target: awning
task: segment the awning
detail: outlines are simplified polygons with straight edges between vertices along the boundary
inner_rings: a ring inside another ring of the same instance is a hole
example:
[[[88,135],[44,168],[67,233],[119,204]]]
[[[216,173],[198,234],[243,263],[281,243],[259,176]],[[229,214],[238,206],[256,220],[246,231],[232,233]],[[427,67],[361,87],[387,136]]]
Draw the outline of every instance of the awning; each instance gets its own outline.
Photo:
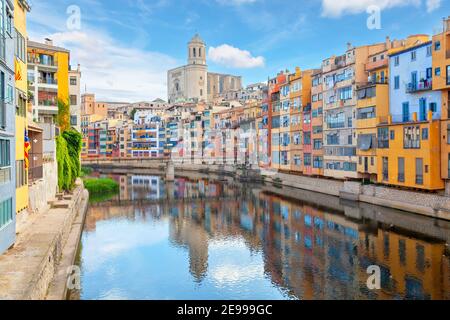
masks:
[[[44,130],[35,123],[35,122],[28,120],[27,125],[28,125],[28,129],[29,131],[40,132],[42,133],[43,131]]]
[[[367,151],[371,149],[372,147],[373,139],[371,134],[363,134],[358,136],[358,148],[363,151]]]

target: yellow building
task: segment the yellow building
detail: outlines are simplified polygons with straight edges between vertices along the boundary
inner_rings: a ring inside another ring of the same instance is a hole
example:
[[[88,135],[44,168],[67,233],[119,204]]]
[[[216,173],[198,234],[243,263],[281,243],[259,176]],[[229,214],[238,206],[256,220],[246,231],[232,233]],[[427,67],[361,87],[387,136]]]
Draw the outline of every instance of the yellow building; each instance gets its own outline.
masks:
[[[70,106],[69,95],[69,66],[70,52],[66,49],[54,46],[52,40],[46,39],[45,43],[40,43],[32,41],[28,41],[28,47],[27,51],[28,59],[29,89],[33,95],[33,120],[37,122],[46,123],[55,123],[55,118],[58,113],[58,100]]]
[[[433,89],[442,91],[441,122],[441,177],[446,180],[446,188],[447,194],[450,194],[450,17],[443,20],[443,31],[433,37],[432,51],[433,63]]]
[[[16,212],[20,212],[28,207],[28,172],[25,161],[25,132],[27,129],[27,90],[28,92],[27,75],[26,44],[27,33],[26,14],[30,11],[30,7],[26,0],[15,0],[14,23],[16,37],[15,46],[15,74],[16,106],[15,132],[16,140]]]
[[[388,52],[386,48],[381,51],[368,56],[368,62],[365,68],[369,75],[368,82],[357,86],[356,133],[358,141],[357,150],[358,163],[357,164],[357,170],[360,178],[367,179],[373,182],[377,182],[377,165],[376,152],[377,126],[380,118],[386,119],[389,113],[389,109],[388,64]]]
[[[389,50],[389,114],[388,118],[378,117],[379,122],[377,132],[377,182],[384,184],[431,191],[444,189],[444,182],[441,177],[441,137],[440,110],[437,106],[441,104],[440,94],[433,90],[432,81],[432,46],[427,35],[414,35],[407,38],[401,46]]]

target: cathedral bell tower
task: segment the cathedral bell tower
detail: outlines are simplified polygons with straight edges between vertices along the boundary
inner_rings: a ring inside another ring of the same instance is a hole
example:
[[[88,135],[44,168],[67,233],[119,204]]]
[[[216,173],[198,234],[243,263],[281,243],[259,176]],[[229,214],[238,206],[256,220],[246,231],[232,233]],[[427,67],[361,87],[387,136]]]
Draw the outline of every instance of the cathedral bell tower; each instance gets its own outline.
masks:
[[[197,33],[189,43],[188,46],[188,65],[206,65],[206,46],[204,42]]]

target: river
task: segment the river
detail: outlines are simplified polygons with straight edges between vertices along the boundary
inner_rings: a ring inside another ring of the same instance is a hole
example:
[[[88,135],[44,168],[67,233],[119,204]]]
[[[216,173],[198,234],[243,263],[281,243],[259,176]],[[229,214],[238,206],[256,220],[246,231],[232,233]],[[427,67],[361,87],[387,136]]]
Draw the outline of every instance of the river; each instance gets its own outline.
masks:
[[[263,299],[450,299],[450,263],[448,245],[450,238],[450,223],[395,210],[364,204],[342,202],[337,198],[289,188],[278,189],[272,186],[242,184],[229,178],[195,175],[188,177],[178,177],[174,183],[166,183],[159,176],[119,175],[107,175],[120,182],[120,193],[108,201],[91,204],[87,215],[77,260],[81,270],[81,290],[71,292],[70,298],[87,300],[100,299],[186,299],[190,300],[203,299]],[[367,282],[370,275],[366,272],[370,266],[376,266],[380,272],[381,289],[368,289]]]

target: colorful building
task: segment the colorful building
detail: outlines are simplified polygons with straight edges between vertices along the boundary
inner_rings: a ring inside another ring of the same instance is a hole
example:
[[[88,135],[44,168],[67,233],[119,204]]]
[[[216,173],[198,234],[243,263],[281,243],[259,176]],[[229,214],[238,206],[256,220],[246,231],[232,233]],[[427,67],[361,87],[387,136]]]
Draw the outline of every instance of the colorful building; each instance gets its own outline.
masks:
[[[450,195],[450,17],[443,20],[443,28],[441,32],[433,36],[432,49],[432,59],[433,57],[432,73],[433,89],[441,92],[441,142],[441,176],[445,181],[447,195]]]
[[[437,190],[444,189],[444,183],[441,177],[441,157],[435,156],[441,152],[440,138],[441,132],[440,126],[441,112],[442,95],[440,91],[433,91],[432,78],[432,43],[427,36],[418,35],[409,37],[405,46],[389,50],[389,72],[391,80],[389,84],[389,118],[378,126],[378,147],[377,151],[378,173],[378,182],[390,185],[394,185],[427,190]]]
[[[358,178],[357,168],[356,145],[356,106],[357,102],[356,95],[356,84],[366,82],[368,78],[368,73],[365,67],[369,56],[383,49],[384,44],[378,44],[356,47],[349,44],[345,54],[337,57],[334,56],[323,61],[322,70],[324,79],[323,88],[324,110],[324,148],[325,152],[324,157],[325,166],[324,175],[330,177],[341,179],[354,179]]]
[[[27,70],[27,62],[26,47],[27,31],[26,14],[30,11],[30,7],[26,0],[16,0],[14,8],[14,24],[16,40],[15,42],[15,55],[14,59],[15,71],[15,101],[16,109],[15,126],[16,148],[15,156],[16,168],[16,213],[20,212],[28,207],[28,172],[29,164],[27,161],[33,161],[37,156],[42,158],[42,154],[31,154],[26,162],[25,157],[25,153],[31,150],[25,150],[25,135],[28,135],[27,114],[28,87]]]
[[[40,43],[32,41],[28,41],[27,55],[28,69],[29,90],[32,94],[33,116],[33,121],[44,123],[56,123],[56,117],[58,113],[58,102],[66,104],[70,106],[69,93],[69,68],[70,52],[66,49],[54,46],[52,40],[46,38],[45,43]]]
[[[11,27],[14,25],[14,7],[10,1],[0,0],[0,4],[2,9],[0,12],[1,18],[5,23],[0,24],[2,37],[0,39],[0,46],[3,50],[0,51],[0,139],[0,255],[14,244],[16,236],[16,166],[15,162],[16,150],[15,124],[16,124],[14,93],[15,81],[14,83],[15,57],[14,53],[15,49],[13,38],[14,40],[15,35]]]
[[[312,141],[313,147],[312,154],[313,158],[312,163],[312,169],[311,174],[315,176],[323,176],[324,172],[323,160],[324,156],[323,141],[323,77],[321,70],[314,70],[311,76],[311,88],[312,126]]]

